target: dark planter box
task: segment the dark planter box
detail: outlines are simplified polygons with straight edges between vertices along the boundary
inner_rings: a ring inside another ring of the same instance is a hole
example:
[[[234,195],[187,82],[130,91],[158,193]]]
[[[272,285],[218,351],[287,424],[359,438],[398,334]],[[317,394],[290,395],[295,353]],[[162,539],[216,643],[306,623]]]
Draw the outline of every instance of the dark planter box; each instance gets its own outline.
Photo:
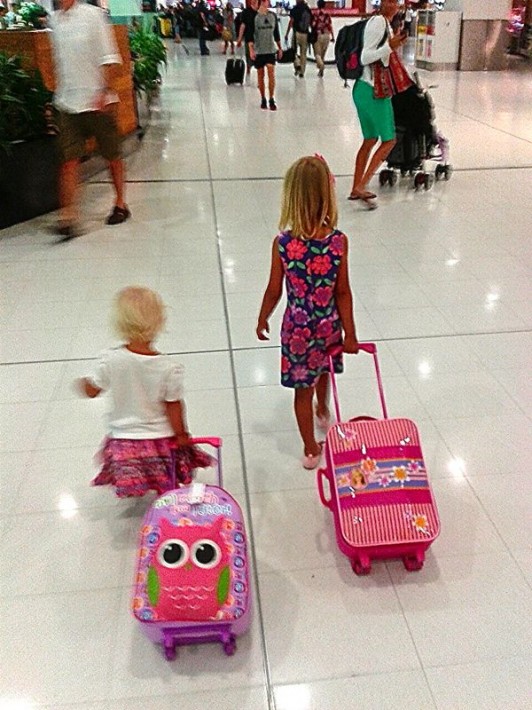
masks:
[[[0,148],[0,229],[19,223],[56,209],[59,205],[58,192],[59,155],[56,137],[44,137],[35,140],[13,144],[9,154]]]

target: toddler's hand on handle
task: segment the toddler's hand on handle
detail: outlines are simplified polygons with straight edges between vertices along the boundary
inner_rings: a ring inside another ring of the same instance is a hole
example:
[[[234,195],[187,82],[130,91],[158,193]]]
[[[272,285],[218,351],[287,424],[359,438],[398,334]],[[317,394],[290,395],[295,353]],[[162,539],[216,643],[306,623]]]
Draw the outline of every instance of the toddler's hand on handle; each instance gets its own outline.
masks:
[[[359,344],[355,336],[346,336],[344,340],[343,349],[344,353],[357,354],[359,351]]]
[[[176,443],[178,447],[186,446],[191,444],[191,437],[189,432],[183,432],[179,434],[176,434],[175,437]]]
[[[259,321],[256,329],[256,333],[259,340],[264,341],[268,341],[269,339],[265,333],[269,333],[269,326],[268,321]]]

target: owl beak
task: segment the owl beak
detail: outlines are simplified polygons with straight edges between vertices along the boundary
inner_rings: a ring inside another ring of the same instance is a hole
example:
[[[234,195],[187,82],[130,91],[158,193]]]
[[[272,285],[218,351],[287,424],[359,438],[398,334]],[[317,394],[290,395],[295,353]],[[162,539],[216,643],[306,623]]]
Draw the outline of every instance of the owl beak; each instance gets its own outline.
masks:
[[[189,561],[185,566],[185,570],[190,571],[193,567],[193,566]]]

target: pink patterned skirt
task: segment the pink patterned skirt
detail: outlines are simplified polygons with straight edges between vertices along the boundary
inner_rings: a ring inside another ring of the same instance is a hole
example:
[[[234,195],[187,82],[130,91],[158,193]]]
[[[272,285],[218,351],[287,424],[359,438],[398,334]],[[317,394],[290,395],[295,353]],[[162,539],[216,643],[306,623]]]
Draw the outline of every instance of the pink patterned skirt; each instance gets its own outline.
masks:
[[[193,471],[198,468],[208,468],[212,463],[212,458],[197,446],[189,446],[177,447],[173,437],[154,439],[117,439],[107,438],[97,456],[102,464],[101,472],[92,480],[92,485],[114,485],[116,494],[120,498],[144,496],[151,489],[161,494],[173,488],[172,464],[174,460],[176,469],[175,482],[176,487],[189,484],[192,480]]]

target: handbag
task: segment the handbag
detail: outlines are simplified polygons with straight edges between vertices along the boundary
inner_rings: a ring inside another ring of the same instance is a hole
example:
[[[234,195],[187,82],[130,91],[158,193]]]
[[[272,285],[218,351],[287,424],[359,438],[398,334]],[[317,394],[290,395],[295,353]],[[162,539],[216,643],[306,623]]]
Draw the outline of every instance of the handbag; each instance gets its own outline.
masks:
[[[389,58],[389,66],[385,67],[381,61],[374,63],[373,67],[374,89],[374,98],[388,98],[396,94],[401,93],[410,87],[414,83],[396,52],[392,51]]]
[[[233,36],[231,30],[227,27],[223,27],[221,35],[221,39],[225,42],[231,42],[233,38]]]

